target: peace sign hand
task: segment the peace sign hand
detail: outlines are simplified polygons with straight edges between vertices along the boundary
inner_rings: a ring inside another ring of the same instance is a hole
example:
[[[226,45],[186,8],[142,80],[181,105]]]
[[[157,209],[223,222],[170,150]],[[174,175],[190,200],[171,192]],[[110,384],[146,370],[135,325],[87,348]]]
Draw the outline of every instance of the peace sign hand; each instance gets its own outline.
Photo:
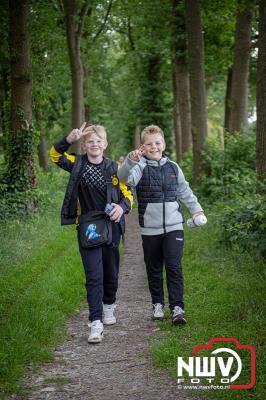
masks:
[[[70,132],[66,138],[66,139],[69,144],[71,144],[79,140],[80,138],[88,133],[89,133],[90,128],[88,127],[86,127],[86,122],[84,122],[79,129],[74,129]]]
[[[133,151],[129,154],[129,158],[134,161],[139,161],[141,157],[145,154],[145,147],[146,146],[142,145],[139,147],[140,148]]]

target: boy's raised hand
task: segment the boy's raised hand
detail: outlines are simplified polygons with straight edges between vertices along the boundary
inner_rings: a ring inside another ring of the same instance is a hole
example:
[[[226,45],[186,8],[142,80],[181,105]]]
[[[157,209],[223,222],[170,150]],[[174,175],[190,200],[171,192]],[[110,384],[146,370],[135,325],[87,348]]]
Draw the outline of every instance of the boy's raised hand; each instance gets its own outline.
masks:
[[[140,149],[133,150],[129,155],[129,158],[134,161],[139,161],[141,157],[145,154],[145,147],[146,146],[142,145],[138,148]]]
[[[79,129],[74,129],[70,132],[66,138],[66,139],[69,144],[71,144],[79,140],[80,138],[88,133],[90,129],[90,127],[86,127],[86,122],[84,122]]]

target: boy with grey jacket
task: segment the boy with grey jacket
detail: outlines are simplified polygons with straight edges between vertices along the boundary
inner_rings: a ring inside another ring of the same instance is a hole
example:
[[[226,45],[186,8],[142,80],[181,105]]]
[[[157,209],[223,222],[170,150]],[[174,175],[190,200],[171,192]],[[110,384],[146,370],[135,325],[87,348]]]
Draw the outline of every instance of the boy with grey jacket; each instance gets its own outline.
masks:
[[[141,135],[142,143],[141,148],[131,151],[118,171],[118,178],[136,189],[138,203],[139,223],[141,228],[142,242],[150,292],[152,297],[153,313],[153,318],[163,320],[164,313],[163,267],[165,263],[169,303],[173,324],[185,324],[183,294],[183,278],[181,261],[182,257],[184,236],[183,231],[183,215],[178,202],[179,200],[188,208],[194,220],[198,215],[203,215],[202,208],[185,179],[182,171],[178,165],[163,155],[165,148],[164,133],[157,125],[150,125],[143,130]]]

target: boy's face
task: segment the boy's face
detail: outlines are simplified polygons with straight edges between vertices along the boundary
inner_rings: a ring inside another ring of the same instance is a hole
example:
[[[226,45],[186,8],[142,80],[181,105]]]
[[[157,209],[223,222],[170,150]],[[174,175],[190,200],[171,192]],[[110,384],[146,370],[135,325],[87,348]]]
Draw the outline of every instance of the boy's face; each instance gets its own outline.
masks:
[[[107,142],[103,139],[98,136],[94,133],[92,133],[85,138],[83,143],[82,144],[83,149],[90,157],[95,158],[103,155],[103,153],[107,146]]]
[[[144,144],[145,153],[146,157],[151,160],[160,160],[162,156],[162,154],[165,149],[165,143],[163,137],[159,134],[155,133],[157,134],[149,134],[145,136],[143,146]]]

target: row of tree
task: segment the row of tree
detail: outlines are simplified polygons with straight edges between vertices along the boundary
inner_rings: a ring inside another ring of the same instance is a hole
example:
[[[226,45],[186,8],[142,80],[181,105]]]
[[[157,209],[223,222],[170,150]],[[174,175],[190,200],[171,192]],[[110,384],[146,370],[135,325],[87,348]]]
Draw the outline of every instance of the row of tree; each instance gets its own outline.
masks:
[[[39,142],[39,161],[45,170],[47,163],[47,153],[45,140],[49,131],[56,133],[68,127],[68,113],[72,114],[71,127],[78,127],[84,121],[98,121],[108,126],[111,132],[110,141],[122,152],[139,143],[139,132],[147,124],[156,123],[165,130],[169,153],[175,148],[177,161],[181,160],[185,152],[193,146],[194,182],[198,181],[203,168],[201,153],[205,146],[208,133],[207,119],[218,104],[219,123],[223,130],[219,129],[221,144],[224,134],[233,134],[238,131],[248,134],[248,113],[257,112],[257,168],[258,178],[265,183],[266,169],[266,36],[266,0],[240,0],[236,1],[184,0],[127,0],[123,1],[67,0],[50,2],[29,0],[10,0],[1,18],[2,37],[6,39],[1,46],[1,83],[0,90],[1,112],[0,126],[6,170],[3,178],[9,190],[22,191],[36,186],[34,167],[34,153],[36,138]],[[9,29],[9,41],[6,33]]]

